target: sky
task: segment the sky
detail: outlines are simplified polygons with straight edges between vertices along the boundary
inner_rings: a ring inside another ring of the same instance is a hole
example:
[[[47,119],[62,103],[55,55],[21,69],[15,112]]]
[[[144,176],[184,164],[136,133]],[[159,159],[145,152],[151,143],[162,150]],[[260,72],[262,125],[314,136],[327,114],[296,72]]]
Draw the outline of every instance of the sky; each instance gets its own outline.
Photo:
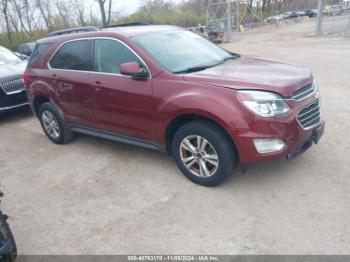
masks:
[[[112,9],[113,12],[117,12],[121,14],[122,15],[128,15],[133,13],[137,11],[138,8],[142,2],[142,0],[113,0],[113,4]],[[96,1],[92,0],[89,1],[92,2],[97,9],[98,7]],[[182,0],[170,0],[172,1],[176,3],[176,2],[180,2]]]
[[[141,2],[141,0],[124,0],[120,1],[114,1],[117,3],[113,4],[113,11],[119,11],[125,14],[130,14],[135,12],[138,8]]]

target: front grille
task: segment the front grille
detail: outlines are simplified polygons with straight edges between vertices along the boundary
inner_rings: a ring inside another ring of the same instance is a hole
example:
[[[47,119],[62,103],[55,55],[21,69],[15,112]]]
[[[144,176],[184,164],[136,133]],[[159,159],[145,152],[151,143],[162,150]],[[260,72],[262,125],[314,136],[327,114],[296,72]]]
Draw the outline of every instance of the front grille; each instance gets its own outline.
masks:
[[[320,108],[320,104],[318,100],[317,101],[300,111],[297,118],[302,127],[306,129],[311,127],[317,124],[321,121]]]
[[[312,83],[308,85],[299,89],[293,93],[292,99],[299,100],[301,100],[310,95],[316,92],[316,85],[313,83]]]
[[[0,86],[3,91],[8,95],[9,95],[21,92],[25,90],[25,87],[21,79],[16,79],[18,80],[13,80],[5,82],[0,83]]]

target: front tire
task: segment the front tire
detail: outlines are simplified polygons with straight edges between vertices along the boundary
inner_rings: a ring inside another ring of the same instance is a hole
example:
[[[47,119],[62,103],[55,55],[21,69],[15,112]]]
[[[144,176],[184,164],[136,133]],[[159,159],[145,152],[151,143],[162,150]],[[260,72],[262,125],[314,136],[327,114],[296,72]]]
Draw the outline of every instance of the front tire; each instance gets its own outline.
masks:
[[[177,164],[179,168],[186,177],[195,183],[205,186],[215,186],[220,184],[229,178],[232,174],[237,162],[237,154],[234,145],[228,136],[220,127],[208,121],[202,120],[197,120],[188,123],[181,127],[179,129],[175,134],[172,145],[172,152]]]
[[[72,137],[72,133],[70,129],[64,122],[55,108],[52,103],[46,102],[40,106],[39,113],[39,119],[41,123],[42,128],[47,136],[53,143],[58,144],[64,144],[70,141]]]

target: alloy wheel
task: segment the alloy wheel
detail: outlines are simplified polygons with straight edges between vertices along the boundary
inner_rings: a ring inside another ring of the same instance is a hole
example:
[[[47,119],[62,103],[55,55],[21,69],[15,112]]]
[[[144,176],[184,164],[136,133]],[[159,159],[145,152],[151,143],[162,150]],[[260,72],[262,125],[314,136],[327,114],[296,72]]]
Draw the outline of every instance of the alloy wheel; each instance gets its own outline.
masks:
[[[48,111],[44,111],[42,114],[42,121],[44,128],[46,132],[51,138],[55,139],[59,138],[60,134],[60,131],[57,119],[56,118],[52,113]]]
[[[219,160],[218,155],[216,151],[209,141],[202,137],[198,135],[190,135],[183,139],[180,145],[180,153],[181,159],[184,165],[190,172],[196,176],[203,178],[207,178],[213,176],[216,172],[219,166]]]

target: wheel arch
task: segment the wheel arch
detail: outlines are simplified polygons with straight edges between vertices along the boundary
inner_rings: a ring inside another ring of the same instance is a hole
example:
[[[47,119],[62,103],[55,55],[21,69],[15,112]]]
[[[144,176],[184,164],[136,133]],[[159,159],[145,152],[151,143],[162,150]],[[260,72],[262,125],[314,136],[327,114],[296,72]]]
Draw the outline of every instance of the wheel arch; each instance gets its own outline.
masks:
[[[239,155],[236,144],[233,137],[230,134],[225,126],[221,121],[215,120],[211,117],[204,115],[196,113],[189,113],[185,114],[182,114],[177,116],[172,119],[166,127],[165,134],[165,150],[169,156],[170,155],[172,154],[172,141],[175,134],[178,129],[184,125],[190,122],[198,120],[201,120],[209,122],[220,128],[231,142],[232,146],[239,156]]]
[[[37,95],[33,100],[33,108],[34,112],[38,118],[40,106],[45,103],[48,102],[50,102],[50,100],[47,96],[41,95]]]

